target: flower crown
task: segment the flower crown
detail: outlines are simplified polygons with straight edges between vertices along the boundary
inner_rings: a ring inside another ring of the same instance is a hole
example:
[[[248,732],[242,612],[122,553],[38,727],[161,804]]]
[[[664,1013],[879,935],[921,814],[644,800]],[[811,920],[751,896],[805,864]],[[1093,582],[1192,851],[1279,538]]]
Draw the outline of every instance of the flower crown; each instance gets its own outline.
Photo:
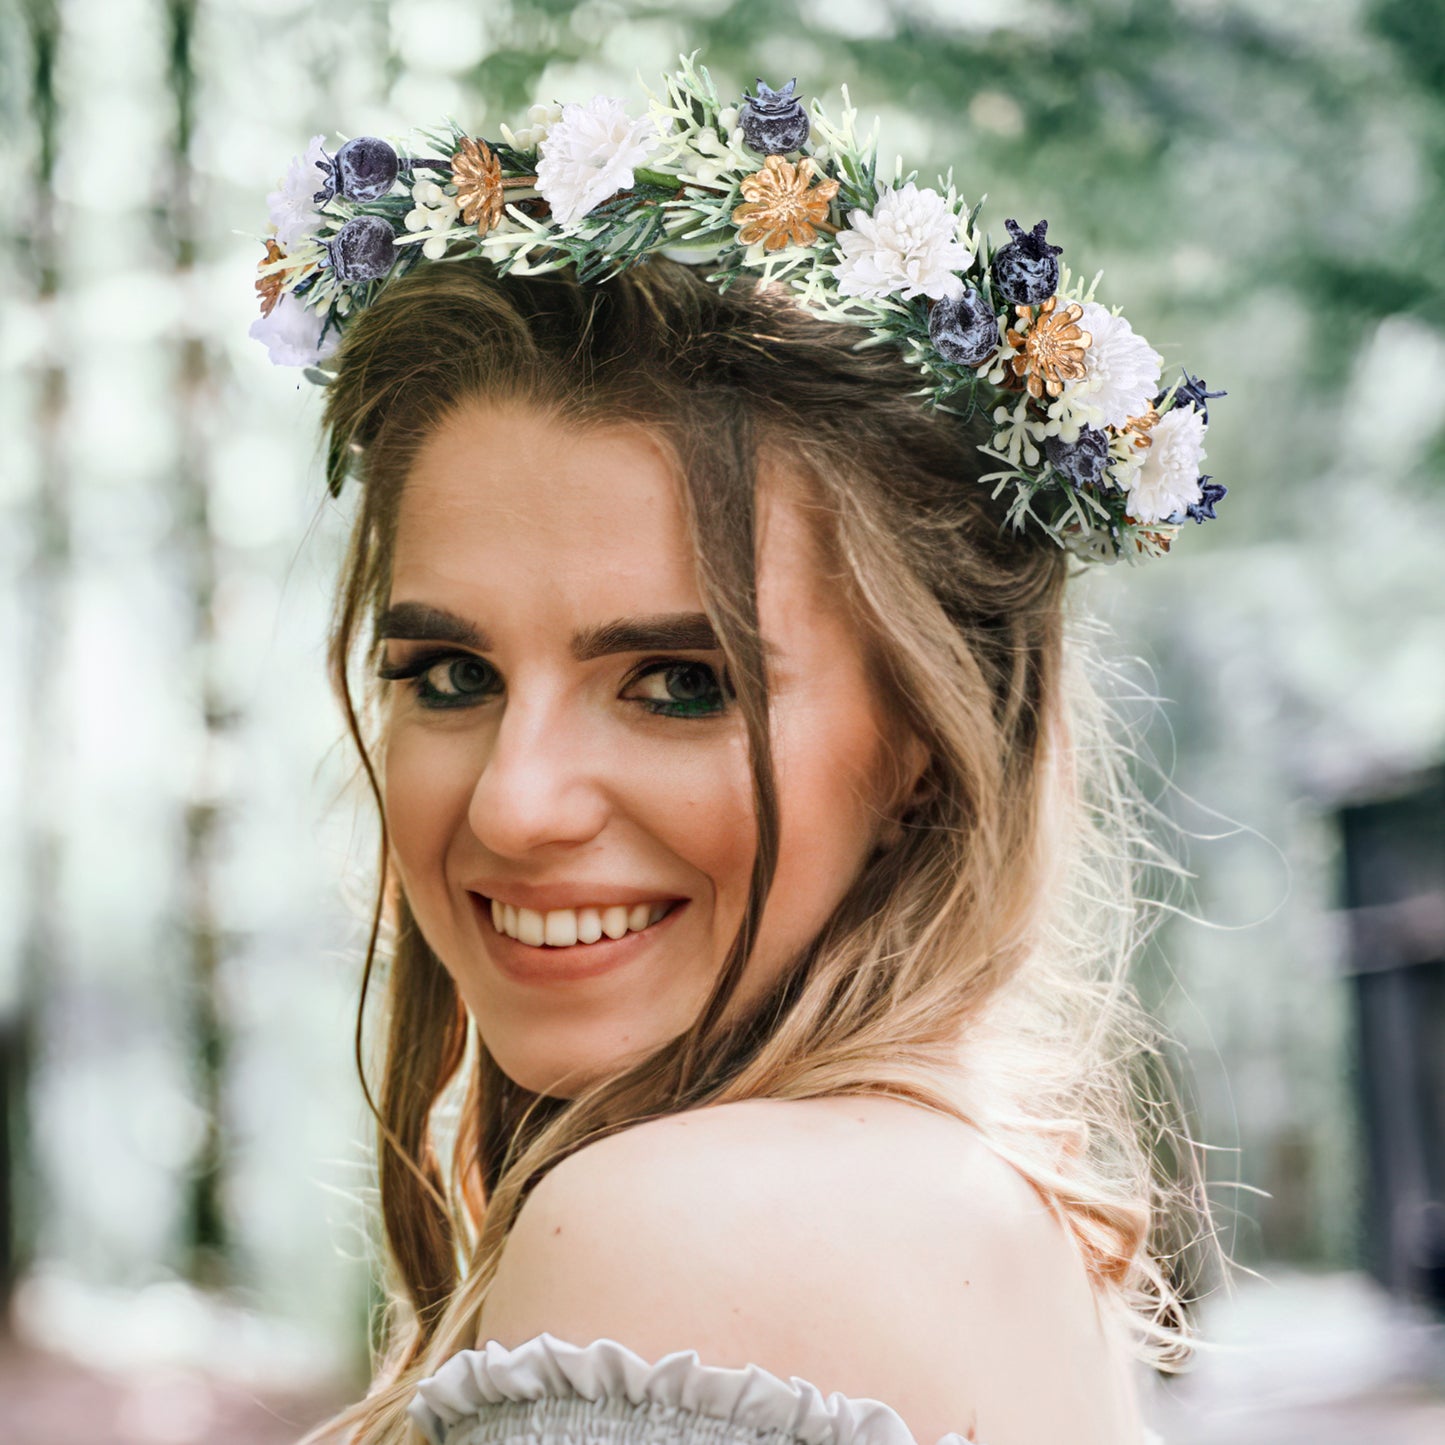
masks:
[[[384,139],[357,136],[328,156],[318,135],[267,199],[274,229],[257,272],[262,316],[250,329],[277,364],[300,365],[318,383],[351,317],[374,300],[381,286],[420,264],[484,255],[499,273],[534,274],[572,265],[581,282],[602,280],[654,253],[709,268],[708,281],[723,291],[745,271],[790,288],[796,302],[818,316],[868,329],[855,349],[892,343],[922,375],[921,404],[965,417],[985,407],[994,425],[983,452],[1000,465],[979,480],[1013,492],[1007,524],[1034,527],[1088,561],[1166,553],[1183,523],[1211,518],[1227,489],[1199,473],[1210,400],[1221,395],[1190,374],[1163,388],[1162,359],[1117,311],[1094,300],[1099,274],[1087,286],[1062,263],[1042,219],[1029,230],[1008,219],[1009,242],[997,247],[975,227],[982,201],[965,209],[948,174],[936,189],[917,186],[898,160],[891,184],[876,178],[878,125],[860,142],[846,85],[841,121],[830,123],[815,97],[806,111],[791,82],[724,102],[694,52],[649,100],[648,115],[631,120],[617,98],[531,107],[528,126],[488,142],[459,130],[419,133],[434,155],[404,155]]]

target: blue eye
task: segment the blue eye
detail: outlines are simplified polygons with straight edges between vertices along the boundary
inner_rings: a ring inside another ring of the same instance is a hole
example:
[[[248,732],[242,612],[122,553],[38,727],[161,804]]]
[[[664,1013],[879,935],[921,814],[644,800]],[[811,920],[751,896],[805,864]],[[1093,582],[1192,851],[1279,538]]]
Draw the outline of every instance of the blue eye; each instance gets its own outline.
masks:
[[[431,709],[444,709],[470,705],[493,696],[500,691],[500,677],[490,663],[469,653],[434,653],[423,655],[395,667],[378,669],[377,677],[391,681],[413,680],[411,690],[420,706]],[[442,685],[430,680],[434,675]]]

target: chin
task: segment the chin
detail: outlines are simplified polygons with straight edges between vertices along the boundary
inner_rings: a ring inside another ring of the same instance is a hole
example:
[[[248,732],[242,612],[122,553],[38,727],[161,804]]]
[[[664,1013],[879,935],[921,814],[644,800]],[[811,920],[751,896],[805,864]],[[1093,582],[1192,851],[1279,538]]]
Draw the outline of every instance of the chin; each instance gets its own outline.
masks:
[[[622,1073],[641,1056],[619,1052],[614,1056],[599,1057],[600,1051],[591,1051],[582,1056],[572,1052],[549,1050],[520,1050],[495,1044],[482,1037],[498,1068],[516,1085],[527,1092],[558,1098],[573,1098],[592,1085]]]
[[[481,1040],[498,1069],[523,1090],[558,1098],[573,1098],[592,1085],[620,1076],[687,1030],[704,1000],[701,988],[676,988],[660,993],[655,987],[648,997],[631,988],[621,989],[601,1007],[584,1007],[567,986],[557,994],[520,1000],[486,990],[464,991]]]

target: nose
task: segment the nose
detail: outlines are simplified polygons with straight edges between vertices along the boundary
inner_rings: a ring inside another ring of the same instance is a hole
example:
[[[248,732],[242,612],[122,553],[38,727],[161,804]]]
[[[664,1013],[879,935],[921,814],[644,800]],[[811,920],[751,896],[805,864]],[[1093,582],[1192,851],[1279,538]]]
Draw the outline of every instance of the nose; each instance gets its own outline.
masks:
[[[507,701],[469,802],[468,823],[479,842],[494,855],[519,858],[551,845],[581,845],[598,836],[606,821],[610,805],[599,767],[596,740],[588,738],[578,719],[569,717],[561,706],[527,705],[511,696]]]

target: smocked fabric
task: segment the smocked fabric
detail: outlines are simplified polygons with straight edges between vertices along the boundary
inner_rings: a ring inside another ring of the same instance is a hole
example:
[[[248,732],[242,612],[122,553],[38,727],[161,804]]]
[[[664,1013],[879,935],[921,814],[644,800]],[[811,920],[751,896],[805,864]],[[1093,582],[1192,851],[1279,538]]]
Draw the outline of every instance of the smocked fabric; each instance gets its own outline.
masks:
[[[786,1381],[754,1364],[735,1369],[702,1363],[695,1349],[674,1352],[651,1364],[621,1343],[604,1337],[582,1347],[543,1333],[511,1350],[492,1340],[481,1350],[462,1350],[421,1383],[407,1411],[431,1445],[920,1445],[898,1413],[881,1401],[822,1391],[795,1375]],[[988,1445],[969,1436],[949,1431],[934,1445]],[[1162,1437],[1146,1428],[1144,1445],[1166,1445]]]
[[[620,1342],[603,1338],[581,1347],[544,1333],[510,1350],[491,1340],[483,1349],[460,1351],[420,1384],[408,1412],[432,1445],[724,1445],[919,1445],[900,1415],[881,1401],[822,1391],[797,1376],[786,1381],[755,1365],[732,1369],[703,1363],[694,1349],[673,1352],[652,1365]],[[936,1445],[987,1445],[950,1431]]]

